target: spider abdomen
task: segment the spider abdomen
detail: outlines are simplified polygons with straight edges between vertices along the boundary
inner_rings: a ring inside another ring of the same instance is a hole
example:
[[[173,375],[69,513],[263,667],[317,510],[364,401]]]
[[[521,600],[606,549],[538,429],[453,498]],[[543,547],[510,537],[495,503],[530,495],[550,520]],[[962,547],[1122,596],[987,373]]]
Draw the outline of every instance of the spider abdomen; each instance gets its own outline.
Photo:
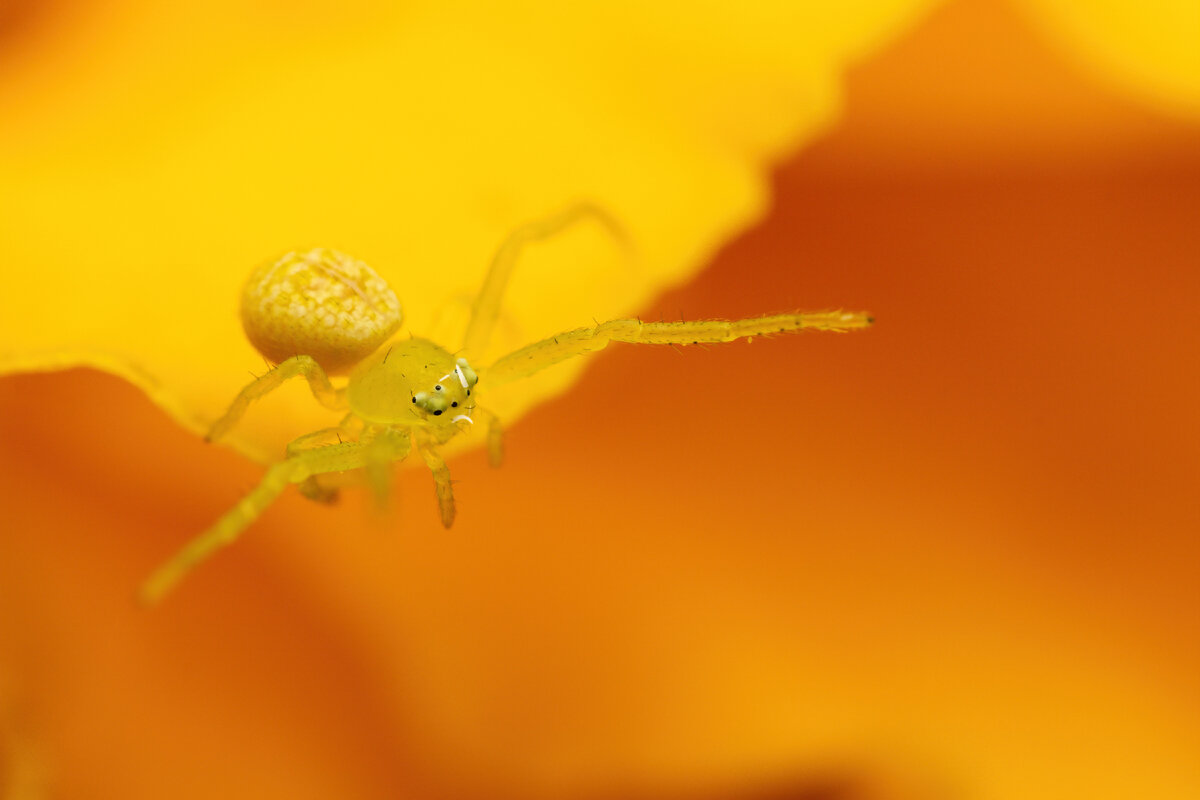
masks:
[[[398,300],[383,278],[363,262],[333,250],[318,248],[310,250],[290,252],[277,260],[263,264],[251,274],[243,290],[241,311],[244,330],[253,346],[271,362],[278,363],[294,355],[310,355],[329,375],[343,374],[382,345],[400,327],[402,316]]]

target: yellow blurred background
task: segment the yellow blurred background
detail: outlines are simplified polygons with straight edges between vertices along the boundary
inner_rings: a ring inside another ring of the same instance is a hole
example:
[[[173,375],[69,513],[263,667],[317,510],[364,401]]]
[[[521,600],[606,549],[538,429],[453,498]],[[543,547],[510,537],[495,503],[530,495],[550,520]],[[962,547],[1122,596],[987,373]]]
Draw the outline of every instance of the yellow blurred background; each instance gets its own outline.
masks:
[[[354,492],[331,509],[290,494],[155,612],[135,608],[132,590],[154,565],[233,504],[261,475],[260,465],[203,442],[120,378],[84,370],[0,379],[0,797],[577,798],[1194,798],[1200,795],[1200,386],[1195,312],[1200,300],[1200,115],[1186,92],[1117,79],[1031,3],[959,0],[938,7],[847,72],[837,122],[772,172],[767,218],[723,247],[693,281],[637,302],[642,318],[736,317],[795,308],[870,308],[879,323],[863,335],[789,337],[684,351],[616,346],[590,360],[574,385],[511,426],[505,467],[491,471],[477,450],[451,461],[461,513],[452,531],[441,530],[426,471],[401,471],[397,514],[381,523]],[[0,71],[51,40],[71,53],[67,5],[0,4]],[[72,276],[30,276],[9,259],[0,276],[20,287]]]

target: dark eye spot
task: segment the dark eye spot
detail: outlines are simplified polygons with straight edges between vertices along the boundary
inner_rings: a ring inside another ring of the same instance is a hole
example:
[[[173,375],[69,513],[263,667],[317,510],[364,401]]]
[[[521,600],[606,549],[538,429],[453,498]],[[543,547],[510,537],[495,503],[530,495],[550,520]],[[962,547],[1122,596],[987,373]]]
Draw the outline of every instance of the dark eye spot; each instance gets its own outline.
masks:
[[[434,411],[434,415],[437,416],[442,414],[443,412],[441,409]]]
[[[458,407],[458,405],[457,401],[453,401],[451,404],[452,407]]]
[[[416,403],[415,396],[410,401],[414,404]]]
[[[469,388],[466,392],[466,395],[469,396],[471,395],[471,392]]]
[[[442,391],[443,389],[444,388],[440,385],[436,385],[435,387],[435,391]]]

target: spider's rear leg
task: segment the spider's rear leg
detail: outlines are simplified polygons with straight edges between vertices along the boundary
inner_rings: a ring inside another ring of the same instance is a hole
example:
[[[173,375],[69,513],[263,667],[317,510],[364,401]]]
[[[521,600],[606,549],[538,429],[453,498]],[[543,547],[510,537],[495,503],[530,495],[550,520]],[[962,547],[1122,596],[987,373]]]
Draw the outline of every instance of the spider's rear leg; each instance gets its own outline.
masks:
[[[414,441],[418,451],[430,469],[433,475],[441,520],[444,527],[450,528],[455,518],[456,510],[450,473],[445,461],[432,443],[423,437],[415,436]]]
[[[259,484],[211,527],[193,539],[152,574],[141,587],[140,599],[149,605],[158,601],[169,592],[193,569],[220,549],[236,541],[243,530],[261,515],[289,484],[302,482],[312,476],[360,469],[366,465],[368,444],[357,442],[349,442],[301,452],[269,468]]]
[[[223,416],[216,421],[205,438],[209,441],[216,441],[225,435],[245,413],[251,403],[277,388],[291,378],[301,375],[306,379],[314,396],[322,405],[333,410],[345,411],[348,407],[344,390],[334,389],[325,372],[315,360],[308,356],[299,355],[285,360],[248,385],[239,393]]]

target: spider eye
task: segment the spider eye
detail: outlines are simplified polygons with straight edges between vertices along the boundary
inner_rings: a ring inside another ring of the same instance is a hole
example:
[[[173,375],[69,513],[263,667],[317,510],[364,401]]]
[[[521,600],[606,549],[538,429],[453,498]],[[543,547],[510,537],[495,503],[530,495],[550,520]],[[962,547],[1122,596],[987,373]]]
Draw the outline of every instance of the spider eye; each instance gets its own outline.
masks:
[[[435,416],[441,415],[444,412],[440,409],[438,409],[433,412]]]
[[[478,382],[478,378],[477,374],[470,366],[465,358],[461,358],[457,360],[456,371],[460,374],[460,379],[464,384],[464,388],[469,388]]]
[[[417,402],[415,397],[416,396],[412,397],[411,401],[414,405]]]
[[[458,407],[458,405],[459,405],[457,401],[453,401],[451,404],[452,407]]]
[[[443,391],[443,387],[440,385],[436,385],[435,387],[435,391]]]

